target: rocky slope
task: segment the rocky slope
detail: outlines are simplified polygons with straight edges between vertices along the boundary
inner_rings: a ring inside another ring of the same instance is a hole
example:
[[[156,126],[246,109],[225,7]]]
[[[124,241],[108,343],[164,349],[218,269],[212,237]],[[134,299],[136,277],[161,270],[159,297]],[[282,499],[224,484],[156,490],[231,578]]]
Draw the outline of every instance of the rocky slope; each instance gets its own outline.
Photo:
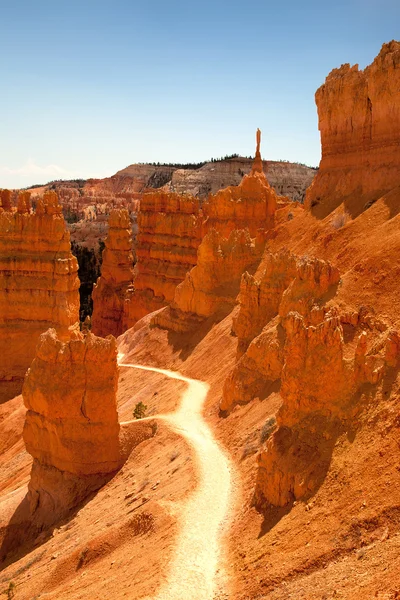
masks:
[[[239,185],[244,175],[249,174],[252,168],[253,159],[249,158],[238,157],[223,161],[210,162],[195,170],[178,169],[173,172],[171,181],[167,185],[168,189],[180,193],[190,193],[201,198],[207,197],[209,193],[214,194],[226,187]],[[263,160],[263,168],[268,180],[278,195],[286,196],[295,201],[303,202],[306,190],[311,183],[316,173],[315,169],[296,163]]]
[[[48,192],[38,201],[35,213],[29,210],[29,193],[24,192],[19,195],[17,212],[6,209],[0,212],[0,353],[2,357],[0,369],[0,397],[11,397],[21,389],[24,375],[34,356],[36,344],[40,334],[50,326],[55,328],[62,336],[79,318],[79,281],[77,275],[77,263],[71,252],[69,237],[61,211],[57,196],[54,192]]]
[[[133,278],[133,267],[134,261],[132,253],[131,225],[128,211],[123,209],[118,210],[114,209],[110,212],[108,234],[106,239],[102,257],[101,275],[93,289],[93,304],[92,327],[93,333],[104,337],[111,334],[117,337],[122,333],[122,320],[124,309],[124,303],[133,292],[132,282]]]
[[[384,45],[372,64],[362,71],[355,65],[345,64],[331,72],[322,86],[315,93],[321,135],[322,155],[319,172],[307,194],[307,205],[317,217],[324,217],[344,201],[346,210],[353,215],[357,215],[368,206],[390,190],[400,185],[400,176],[398,166],[400,159],[400,43],[393,41]]]

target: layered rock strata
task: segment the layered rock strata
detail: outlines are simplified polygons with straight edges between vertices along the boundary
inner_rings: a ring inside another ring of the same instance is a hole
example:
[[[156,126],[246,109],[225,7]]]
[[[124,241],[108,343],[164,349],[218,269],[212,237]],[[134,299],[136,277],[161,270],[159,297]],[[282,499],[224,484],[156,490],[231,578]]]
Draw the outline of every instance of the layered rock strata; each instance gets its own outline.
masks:
[[[370,395],[394,365],[398,368],[399,357],[398,332],[386,332],[380,348],[368,347],[366,330],[354,328],[353,334],[357,341],[356,347],[348,349],[345,340],[342,317],[332,309],[317,326],[307,325],[306,320],[297,313],[290,312],[284,323],[286,338],[283,354],[281,394],[283,403],[277,414],[277,428],[258,457],[258,468],[255,493],[255,503],[261,507],[274,506],[282,507],[296,500],[310,497],[322,482],[328,470],[334,446],[338,436],[349,428],[353,429],[363,408],[363,386],[368,383]]]
[[[96,335],[105,336],[111,334],[117,337],[123,332],[122,324],[125,300],[129,299],[133,291],[133,264],[131,227],[129,213],[124,209],[111,211],[109,218],[109,228],[102,257],[101,275],[93,289],[93,301],[92,330]]]
[[[233,329],[238,338],[238,361],[233,371],[226,381],[220,407],[223,412],[231,410],[235,404],[244,404],[256,397],[262,397],[268,390],[271,384],[280,379],[284,360],[283,351],[285,335],[282,323],[291,311],[298,311],[313,325],[322,319],[325,313],[324,305],[329,289],[333,293],[339,280],[339,272],[327,262],[317,259],[299,258],[284,250],[276,254],[271,254],[267,249],[254,277],[245,272],[242,277],[239,299],[240,308],[233,325]]]
[[[398,167],[400,160],[400,42],[393,41],[383,45],[381,51],[370,66],[360,71],[357,65],[352,66],[345,64],[331,72],[324,83],[316,92],[316,99],[321,137],[322,155],[319,171],[306,195],[306,204],[317,217],[324,217],[344,201],[349,213],[356,215],[390,190],[400,185],[400,173]]]
[[[232,251],[221,248],[232,244],[238,249],[237,240],[243,234],[237,233],[230,239],[232,232],[248,229],[250,238],[262,237],[261,233],[270,230],[274,225],[275,213],[278,203],[278,197],[265,178],[260,151],[261,132],[257,131],[256,153],[251,173],[245,176],[239,186],[227,188],[210,197],[202,205],[193,197],[161,192],[146,194],[142,201],[138,220],[139,228],[137,254],[138,259],[137,274],[134,283],[135,291],[131,299],[125,304],[124,329],[129,328],[144,315],[170,304],[174,299],[176,287],[184,280],[187,273],[197,263],[197,249],[201,241],[211,230],[215,231],[204,243],[200,256],[203,263],[188,279],[178,293],[173,309],[204,317],[205,308],[198,306],[186,307],[184,298],[190,296],[190,287],[196,286],[196,293],[192,301],[199,304],[201,288],[208,298],[201,301],[207,303],[217,290],[216,277],[221,276],[220,286],[225,286],[225,275],[222,271],[227,269]],[[254,256],[243,251],[235,269],[235,277],[240,276],[240,269],[254,261]],[[224,257],[220,273],[214,272],[211,263],[221,265],[216,259],[217,252]],[[206,254],[214,253],[213,258],[205,259]],[[205,279],[204,285],[199,281],[203,275]],[[216,311],[208,307],[208,313]],[[196,277],[195,284],[190,278]],[[214,278],[212,283],[207,279]]]
[[[40,336],[36,356],[27,374],[23,389],[23,397],[27,412],[23,435],[27,450],[34,458],[29,486],[29,499],[32,513],[38,512],[36,520],[51,521],[76,504],[91,491],[98,488],[118,470],[122,464],[119,442],[119,427],[116,404],[118,374],[116,342],[114,338],[101,339],[91,334],[74,333],[69,341],[61,341],[53,328]]]
[[[65,335],[69,327],[79,319],[79,281],[77,275],[78,263],[71,253],[69,233],[66,229],[57,196],[54,192],[48,192],[37,201],[36,212],[29,208],[29,198],[24,194],[20,195],[17,213],[8,209],[0,211],[0,354],[2,358],[0,368],[0,395],[4,399],[11,397],[20,391],[25,373],[35,354],[35,349],[40,333],[53,326],[61,335]],[[4,192],[1,199],[4,208]]]
[[[250,174],[244,176],[239,186],[230,186],[210,196],[202,206],[205,220],[203,226],[206,231],[212,227],[225,237],[229,237],[231,230],[247,228],[253,238],[256,234],[258,229],[268,230],[274,227],[274,219],[279,197],[269,184],[263,170],[263,164],[260,152],[261,131],[257,131],[257,141],[256,154]]]
[[[197,169],[178,169],[173,172],[171,181],[165,187],[170,191],[181,193],[189,193],[197,197],[206,199],[210,193],[214,195],[220,190],[229,186],[235,186],[239,185],[243,177],[251,172],[253,162],[251,158],[238,157],[225,160],[210,162]],[[303,164],[263,160],[263,169],[270,184],[278,194],[288,197],[294,201],[303,202],[307,188],[309,187],[316,173],[316,170]]]
[[[229,312],[235,305],[241,277],[244,270],[254,265],[259,261],[264,245],[264,239],[252,239],[248,230],[233,230],[228,239],[223,238],[216,230],[212,229],[204,238],[198,249],[197,265],[187,274],[184,281],[176,288],[174,299],[170,306],[155,315],[152,320],[153,324],[177,331],[188,331],[194,323],[198,323],[214,314]]]
[[[198,247],[201,240],[201,222],[199,201],[193,197],[159,191],[145,194],[142,200],[138,217],[137,256],[136,274],[134,281],[134,294],[125,302],[123,322],[123,330],[130,328],[141,318],[147,314],[165,306],[173,300],[176,287],[183,281],[187,272],[196,264]]]

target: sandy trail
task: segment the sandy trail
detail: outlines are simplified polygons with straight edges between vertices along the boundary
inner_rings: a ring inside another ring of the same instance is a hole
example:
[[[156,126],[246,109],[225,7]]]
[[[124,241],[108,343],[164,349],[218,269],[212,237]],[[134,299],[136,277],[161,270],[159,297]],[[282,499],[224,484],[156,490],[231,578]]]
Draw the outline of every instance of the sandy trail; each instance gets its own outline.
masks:
[[[217,579],[221,579],[223,569],[220,563],[221,525],[226,518],[230,507],[231,479],[231,464],[219,446],[202,415],[203,406],[209,387],[206,383],[185,377],[176,372],[155,368],[120,362],[120,366],[143,369],[160,373],[171,378],[186,382],[188,386],[183,395],[179,409],[175,412],[160,416],[164,420],[170,424],[174,431],[185,437],[194,449],[197,464],[198,482],[196,489],[184,505],[180,517],[180,532],[167,580],[153,600],[212,600],[217,595]]]

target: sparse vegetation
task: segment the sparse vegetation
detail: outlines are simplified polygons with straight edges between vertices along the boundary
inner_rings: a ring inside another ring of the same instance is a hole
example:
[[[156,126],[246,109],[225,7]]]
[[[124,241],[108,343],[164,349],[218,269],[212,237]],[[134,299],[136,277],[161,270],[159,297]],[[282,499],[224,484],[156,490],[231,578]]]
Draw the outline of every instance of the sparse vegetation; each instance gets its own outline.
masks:
[[[146,416],[146,412],[148,407],[144,403],[140,401],[141,402],[137,403],[133,412],[133,417],[136,419],[141,419],[145,417]]]
[[[89,551],[90,550],[86,547],[80,552],[77,565],[77,570],[79,570],[83,565],[85,561],[87,555]]]
[[[261,431],[260,440],[261,443],[265,443],[276,428],[276,419],[273,415],[273,417],[268,418]]]
[[[7,595],[7,599],[10,600],[14,598],[15,596],[16,590],[16,586],[14,582],[10,581],[8,587],[3,593]]]
[[[170,462],[172,462],[178,458],[180,454],[180,452],[176,450],[170,455]]]

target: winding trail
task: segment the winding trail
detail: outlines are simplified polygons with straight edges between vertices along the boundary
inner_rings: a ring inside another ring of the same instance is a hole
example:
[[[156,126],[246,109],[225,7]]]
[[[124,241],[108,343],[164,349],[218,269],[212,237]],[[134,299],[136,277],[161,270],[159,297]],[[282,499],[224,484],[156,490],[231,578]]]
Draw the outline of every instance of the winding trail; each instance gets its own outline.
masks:
[[[232,480],[231,473],[231,463],[218,444],[202,415],[202,409],[210,386],[206,383],[185,377],[176,372],[133,364],[120,362],[120,366],[141,369],[160,373],[171,378],[186,382],[188,386],[183,394],[179,408],[176,412],[158,416],[169,424],[173,430],[184,437],[194,449],[197,465],[198,484],[195,490],[184,504],[180,518],[180,531],[167,580],[153,600],[213,600],[217,592],[217,574],[223,570],[220,564],[221,526],[229,511]]]

